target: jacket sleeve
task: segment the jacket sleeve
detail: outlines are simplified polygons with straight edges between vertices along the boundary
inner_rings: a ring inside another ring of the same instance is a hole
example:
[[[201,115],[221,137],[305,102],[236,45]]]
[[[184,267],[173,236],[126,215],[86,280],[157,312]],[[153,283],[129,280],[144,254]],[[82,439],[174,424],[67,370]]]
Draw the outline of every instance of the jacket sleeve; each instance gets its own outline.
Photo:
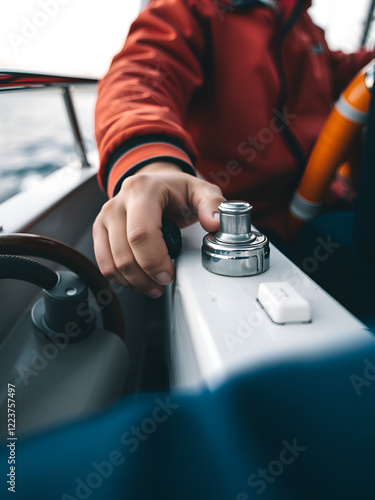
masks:
[[[201,62],[204,51],[204,37],[202,9],[195,6],[194,0],[153,0],[133,24],[123,48],[114,58],[108,72],[99,84],[98,97],[95,114],[96,124],[96,136],[100,157],[99,183],[111,198],[117,193],[124,178],[151,161],[172,161],[180,165],[183,170],[195,175],[193,164],[196,152],[192,139],[183,125],[188,104],[194,91],[203,83]]]
[[[332,71],[334,82],[334,94],[336,100],[341,93],[358,72],[374,58],[374,52],[364,49],[362,49],[355,53],[347,54],[341,51],[331,51],[330,54]]]

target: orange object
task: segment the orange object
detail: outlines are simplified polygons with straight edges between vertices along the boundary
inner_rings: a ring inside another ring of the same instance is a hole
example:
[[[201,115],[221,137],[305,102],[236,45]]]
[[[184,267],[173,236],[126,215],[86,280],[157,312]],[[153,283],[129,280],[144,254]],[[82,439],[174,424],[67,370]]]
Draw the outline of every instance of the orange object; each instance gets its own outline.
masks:
[[[351,177],[351,167],[350,162],[346,161],[340,165],[337,171],[337,174],[341,177],[345,179],[350,179]]]
[[[323,203],[324,196],[338,166],[344,161],[352,142],[366,122],[371,94],[368,78],[372,77],[374,70],[374,60],[355,77],[337,101],[323,128],[311,154],[303,176],[291,203],[288,224],[290,236],[294,236],[303,223],[311,219],[318,214]]]

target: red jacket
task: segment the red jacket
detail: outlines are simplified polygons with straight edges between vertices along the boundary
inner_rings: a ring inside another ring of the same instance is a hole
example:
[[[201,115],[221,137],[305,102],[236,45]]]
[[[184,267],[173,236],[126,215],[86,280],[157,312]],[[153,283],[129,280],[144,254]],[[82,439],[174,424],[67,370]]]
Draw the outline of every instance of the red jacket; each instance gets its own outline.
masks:
[[[313,24],[306,10],[310,1],[281,0],[283,11],[279,13],[255,0],[224,0],[153,0],[133,24],[123,50],[114,58],[108,73],[100,83],[96,114],[96,133],[101,162],[99,177],[101,185],[111,197],[116,193],[125,177],[154,159],[177,162],[186,172],[194,173],[194,167],[206,180],[219,184],[226,197],[249,200],[255,207],[255,225],[276,229],[282,233],[281,225],[292,193],[304,167],[308,155],[335,100],[351,79],[373,56],[364,50],[352,55],[329,51],[322,30]]]

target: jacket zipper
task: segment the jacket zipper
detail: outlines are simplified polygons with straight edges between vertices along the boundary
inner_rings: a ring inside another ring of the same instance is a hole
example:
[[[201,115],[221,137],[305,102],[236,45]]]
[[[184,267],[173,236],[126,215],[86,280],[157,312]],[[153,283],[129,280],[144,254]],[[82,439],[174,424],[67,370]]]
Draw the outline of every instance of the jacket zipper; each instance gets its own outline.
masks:
[[[284,123],[284,127],[281,133],[283,139],[294,158],[297,169],[297,176],[296,183],[298,182],[303,173],[306,160],[306,155],[295,135],[289,127],[285,116],[284,109],[286,105],[286,93],[287,91],[286,78],[282,62],[282,45],[286,36],[301,12],[303,6],[305,2],[303,0],[299,0],[291,15],[284,25],[282,25],[280,15],[275,14],[280,25],[280,30],[281,30],[275,62],[280,84],[280,88],[279,95],[276,106],[278,113],[285,117]]]

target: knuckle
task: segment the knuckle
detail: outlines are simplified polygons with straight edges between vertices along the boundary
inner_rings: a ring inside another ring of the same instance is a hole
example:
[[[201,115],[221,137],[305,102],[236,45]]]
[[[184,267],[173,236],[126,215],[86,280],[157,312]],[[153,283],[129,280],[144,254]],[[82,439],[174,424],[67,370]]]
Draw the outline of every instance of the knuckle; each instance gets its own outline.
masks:
[[[223,194],[221,189],[218,185],[212,184],[210,186],[210,191],[212,196],[216,197],[218,199],[223,199]]]
[[[99,229],[105,228],[105,226],[102,220],[101,213],[99,213],[93,223],[92,228],[92,234],[95,235],[101,230]]]
[[[150,261],[149,259],[143,262],[142,263],[142,267],[145,272],[149,275],[153,275],[158,271],[159,267],[159,261],[151,260]]]
[[[214,202],[215,207],[217,207],[218,208],[225,199],[224,197],[216,197],[218,198],[214,198],[214,200],[215,204]]]
[[[96,220],[106,218],[109,216],[110,217],[113,211],[113,204],[112,200],[110,200],[104,204],[101,209]]]
[[[138,226],[128,231],[128,241],[131,246],[136,246],[134,247],[142,246],[149,241],[149,233],[146,228],[147,227],[142,226]]]
[[[102,274],[108,279],[110,279],[115,276],[116,272],[116,271],[115,267],[111,265],[106,264],[104,265],[99,266]]]
[[[163,184],[163,182],[157,174],[152,175],[145,173],[139,173],[128,177],[123,181],[120,190],[120,192],[128,194],[133,193],[138,196],[147,197],[149,193],[160,188]]]
[[[121,185],[120,191],[124,192],[128,191],[134,187],[135,182],[136,184],[135,176],[130,176],[125,179],[124,180]]]
[[[135,265],[135,261],[131,258],[125,255],[120,255],[122,256],[114,256],[115,263],[116,267],[121,273],[122,274],[126,276],[134,273]]]
[[[124,192],[128,192],[135,189],[139,188],[139,186],[144,184],[147,178],[148,177],[142,174],[138,174],[136,175],[132,175],[126,178],[122,183],[120,191]]]

